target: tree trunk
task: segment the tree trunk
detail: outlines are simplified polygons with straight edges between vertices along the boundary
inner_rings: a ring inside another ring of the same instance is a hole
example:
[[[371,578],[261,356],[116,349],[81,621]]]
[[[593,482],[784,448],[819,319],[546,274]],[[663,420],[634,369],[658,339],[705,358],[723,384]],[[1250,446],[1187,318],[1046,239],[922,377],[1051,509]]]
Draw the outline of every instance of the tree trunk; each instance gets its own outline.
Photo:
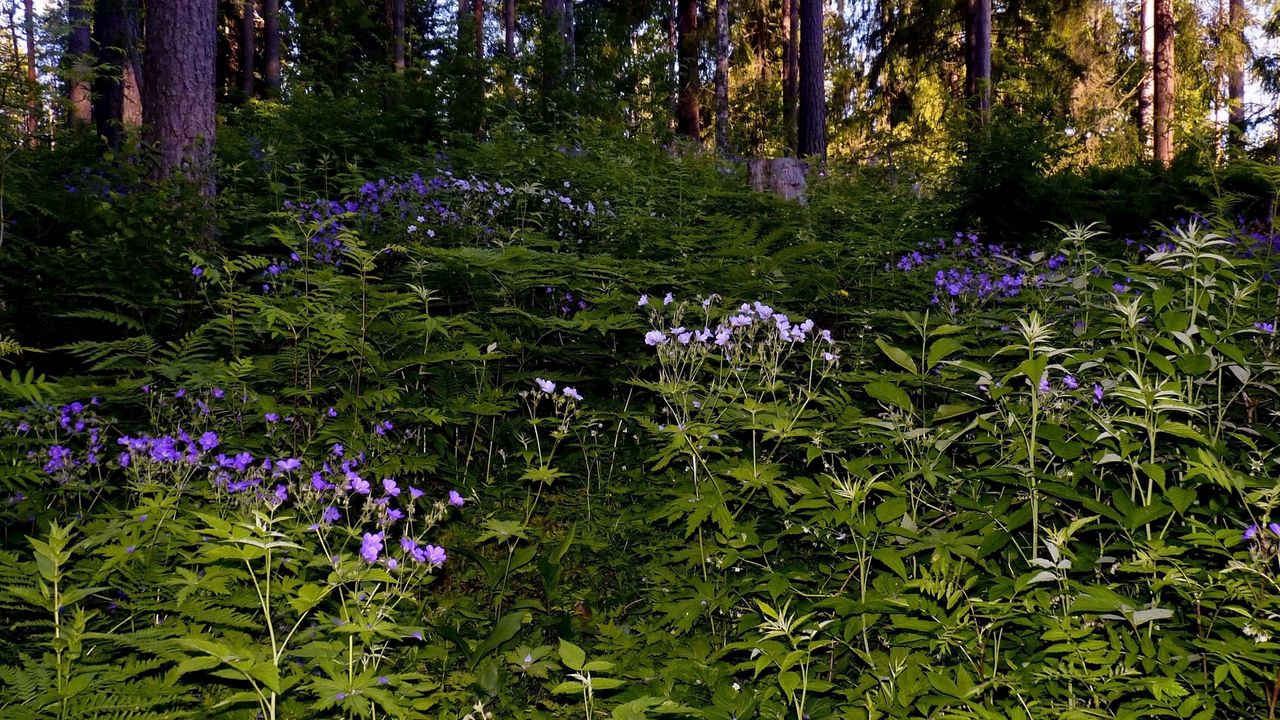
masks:
[[[715,108],[716,118],[715,123],[716,143],[717,151],[727,154],[729,147],[729,55],[730,51],[729,0],[716,0],[716,41]]]
[[[388,11],[388,29],[391,36],[391,64],[395,73],[402,73],[406,67],[406,5],[405,0],[389,0]]]
[[[1138,114],[1140,138],[1147,153],[1151,152],[1154,137],[1153,120],[1154,78],[1153,74],[1155,43],[1155,0],[1140,0],[1139,35],[1139,49],[1141,64],[1141,76],[1138,91]]]
[[[73,123],[87,123],[92,120],[92,111],[90,79],[92,71],[89,65],[92,50],[90,28],[90,17],[87,0],[72,0],[68,3],[67,16],[70,32],[67,42],[67,64],[70,78],[67,89],[70,106],[69,120]]]
[[[823,0],[800,0],[801,28],[799,60],[799,93],[797,154],[801,157],[816,156],[820,161],[826,157],[825,114],[824,11]]]
[[[696,0],[678,0],[678,37],[677,52],[678,80],[677,133],[685,136],[697,142],[701,142],[700,108],[699,103],[700,83],[699,72],[698,9]]]
[[[504,43],[504,54],[508,60],[514,61],[516,56],[516,7],[515,0],[504,0],[503,5]]]
[[[1244,30],[1247,19],[1244,0],[1230,0],[1229,7],[1230,34],[1232,39],[1228,80],[1228,113],[1229,125],[1228,144],[1237,150],[1243,147],[1245,133],[1247,129],[1244,104],[1245,88],[1245,67],[1247,51],[1247,43]]]
[[[139,9],[137,0],[95,0],[92,37],[97,63],[97,74],[93,84],[95,99],[92,105],[92,115],[97,131],[111,149],[119,149],[123,135],[123,127],[137,127],[140,119],[139,104],[140,82],[139,61],[137,56],[138,40]]]
[[[785,140],[788,150],[794,152],[796,148],[797,121],[798,73],[799,41],[799,0],[782,0],[782,33],[783,49],[782,53],[783,113]]]
[[[146,27],[146,75],[144,113],[147,141],[154,145],[157,160],[153,175],[159,180],[180,173],[199,183],[207,196],[214,192],[213,145],[215,134],[215,88],[216,4],[210,0],[169,0],[149,3]]]
[[[674,63],[672,77],[676,79],[672,86],[672,92],[669,100],[671,123],[670,128],[674,131],[676,119],[679,113],[680,102],[679,63],[679,0],[670,0],[669,5],[668,40],[669,52]]]
[[[485,51],[484,46],[484,0],[472,0],[472,8],[475,56],[479,63],[483,63]]]
[[[1171,164],[1174,154],[1173,106],[1175,77],[1174,52],[1174,21],[1172,0],[1155,0],[1154,87],[1154,137],[1153,148],[1156,161],[1167,167]]]
[[[256,29],[255,0],[243,0],[243,5],[241,22],[240,59],[241,89],[246,99],[252,98],[254,94],[255,50]]]
[[[24,0],[24,27],[26,51],[26,69],[28,104],[25,120],[25,127],[29,143],[34,141],[34,137],[38,131],[41,105],[39,95],[38,78],[36,68],[36,62],[35,13],[33,0]]]
[[[991,105],[991,30],[992,8],[991,0],[966,0],[966,25],[965,40],[966,44],[965,83],[966,100],[977,113],[979,125],[985,125],[989,120]]]
[[[572,19],[569,8],[570,0],[544,0],[544,44],[543,53],[546,63],[543,79],[544,91],[550,91],[561,87],[567,77],[571,66],[570,53],[573,40]]]
[[[272,98],[279,97],[281,89],[281,42],[279,18],[279,0],[263,0],[263,10],[264,82],[267,95]]]

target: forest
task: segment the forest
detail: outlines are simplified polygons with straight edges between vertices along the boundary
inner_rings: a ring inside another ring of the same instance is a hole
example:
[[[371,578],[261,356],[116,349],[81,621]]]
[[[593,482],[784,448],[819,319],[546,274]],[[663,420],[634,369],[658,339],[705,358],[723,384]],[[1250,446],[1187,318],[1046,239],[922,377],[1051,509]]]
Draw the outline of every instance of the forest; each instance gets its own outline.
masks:
[[[1280,6],[1267,0],[231,0],[0,0],[0,718],[370,719],[1047,720],[1277,718],[1280,696]]]

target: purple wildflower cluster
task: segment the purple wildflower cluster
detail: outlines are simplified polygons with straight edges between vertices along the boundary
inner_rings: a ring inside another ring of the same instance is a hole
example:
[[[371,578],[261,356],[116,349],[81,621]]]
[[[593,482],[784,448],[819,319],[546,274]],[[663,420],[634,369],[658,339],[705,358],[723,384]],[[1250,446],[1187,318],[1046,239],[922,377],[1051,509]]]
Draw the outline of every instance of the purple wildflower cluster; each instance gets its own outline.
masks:
[[[319,226],[310,241],[312,254],[320,263],[338,263],[343,250],[340,234],[345,230],[360,227],[378,229],[390,222],[400,228],[409,239],[431,243],[444,229],[472,223],[479,224],[482,237],[494,235],[496,225],[513,219],[517,214],[526,221],[535,221],[558,238],[567,238],[590,229],[599,210],[592,201],[580,201],[557,191],[531,186],[517,187],[470,177],[456,177],[450,170],[429,178],[415,172],[408,179],[386,178],[365,182],[353,197],[344,200],[324,199],[286,203],[286,209],[297,214],[299,221]],[[564,189],[570,188],[570,183],[563,182]]]
[[[554,287],[548,286],[544,288],[544,292],[554,307],[558,307],[559,312],[562,316],[570,317],[580,311],[589,309],[591,305],[583,298],[571,291],[561,291]]]
[[[535,378],[535,384],[537,387],[537,392],[547,396],[556,397],[557,384],[555,382],[541,378]],[[560,389],[560,396],[567,400],[576,401],[581,402],[584,398],[574,387],[566,386]]]
[[[947,303],[953,311],[959,301],[980,302],[991,299],[1005,299],[1017,297],[1027,288],[1044,286],[1068,269],[1068,257],[1061,253],[1028,255],[1018,248],[983,241],[976,233],[957,232],[952,238],[919,243],[917,249],[903,255],[894,263],[886,263],[885,269],[909,273],[932,269],[934,290],[931,304]],[[949,267],[936,268],[941,263]]]
[[[700,302],[704,313],[702,327],[680,323],[681,312],[677,310],[674,327],[650,329],[644,336],[645,345],[661,349],[665,347],[713,347],[727,351],[736,345],[757,339],[757,335],[763,331],[772,339],[791,345],[810,343],[819,344],[826,348],[821,354],[827,362],[835,362],[839,357],[833,352],[834,340],[830,330],[817,328],[813,320],[808,318],[794,323],[790,317],[759,301],[743,303],[713,324],[710,317],[720,296],[714,295]],[[643,294],[636,305],[643,307],[651,305],[648,296]],[[668,292],[663,301],[664,306],[672,304],[675,298]],[[655,310],[653,320],[665,319]]]

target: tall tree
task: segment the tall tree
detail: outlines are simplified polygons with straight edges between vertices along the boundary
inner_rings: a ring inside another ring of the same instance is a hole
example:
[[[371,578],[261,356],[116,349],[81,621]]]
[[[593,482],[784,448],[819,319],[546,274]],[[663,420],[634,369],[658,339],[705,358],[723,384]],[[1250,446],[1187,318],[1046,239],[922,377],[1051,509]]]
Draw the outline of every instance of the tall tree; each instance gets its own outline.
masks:
[[[989,119],[991,104],[991,32],[992,10],[991,0],[966,0],[965,19],[965,92],[967,101],[978,114],[979,124],[985,124]]]
[[[782,0],[781,24],[782,30],[782,63],[783,119],[787,150],[794,152],[796,147],[797,125],[797,103],[799,84],[798,60],[799,56],[799,0]]]
[[[242,0],[242,10],[240,48],[240,69],[241,89],[246,99],[254,97],[254,81],[256,50],[255,52],[256,25],[255,0]]]
[[[280,93],[282,85],[281,78],[281,45],[279,8],[279,0],[263,0],[263,38],[264,82],[266,93],[269,97],[277,97]]]
[[[405,0],[387,0],[387,18],[388,30],[391,38],[390,49],[390,57],[393,70],[397,73],[403,72],[406,67],[406,7]]]
[[[1175,80],[1173,0],[1155,0],[1155,12],[1154,25],[1155,31],[1154,54],[1154,130],[1153,151],[1155,160],[1167,167],[1171,164],[1174,153],[1174,96]]]
[[[24,28],[26,51],[26,66],[28,103],[25,121],[28,138],[33,140],[39,126],[40,108],[39,88],[36,65],[35,9],[33,0],[24,0]]]
[[[69,116],[72,123],[86,123],[92,120],[90,70],[88,65],[92,50],[90,25],[89,0],[70,0],[67,6],[67,20],[70,31],[67,40],[67,63],[69,75],[67,91],[70,108]]]
[[[146,73],[144,112],[146,138],[156,150],[155,177],[162,179],[181,172],[199,184],[205,193],[211,195],[214,188],[213,165],[213,145],[215,133],[215,90],[216,4],[210,0],[169,0],[149,3],[146,27],[145,69]]]
[[[728,152],[729,138],[729,86],[730,52],[729,0],[716,0],[716,69],[714,81],[715,111],[715,137],[717,150],[723,153]]]
[[[91,112],[99,134],[105,140],[111,149],[119,149],[125,127],[136,127],[141,121],[140,84],[143,73],[138,55],[140,18],[138,0],[95,0],[92,37],[97,63],[96,76],[93,85],[95,99]]]
[[[826,155],[825,104],[824,13],[824,0],[800,0],[799,95],[797,147],[797,154],[801,157],[813,156],[824,160]]]
[[[1230,0],[1229,7],[1230,34],[1228,84],[1228,115],[1229,129],[1228,142],[1234,147],[1239,148],[1243,146],[1244,136],[1247,129],[1245,115],[1245,68],[1247,49],[1245,30],[1247,15],[1244,0]]]
[[[471,8],[473,21],[474,43],[475,56],[478,63],[483,63],[485,55],[484,36],[484,0],[471,0]],[[566,0],[566,11],[571,13],[571,3]]]
[[[1139,135],[1148,154],[1152,148],[1154,137],[1153,109],[1154,85],[1155,31],[1155,8],[1156,0],[1140,0],[1139,35],[1139,54],[1141,62],[1141,73],[1138,91],[1138,109]]]
[[[698,9],[697,0],[678,0],[677,80],[678,88],[678,99],[676,117],[676,132],[697,142],[701,142],[701,124],[699,99],[700,89],[699,58]]]
[[[560,89],[567,78],[572,65],[571,51],[574,37],[573,20],[570,8],[572,0],[543,0],[543,14],[542,53],[544,62],[543,77],[544,94]]]

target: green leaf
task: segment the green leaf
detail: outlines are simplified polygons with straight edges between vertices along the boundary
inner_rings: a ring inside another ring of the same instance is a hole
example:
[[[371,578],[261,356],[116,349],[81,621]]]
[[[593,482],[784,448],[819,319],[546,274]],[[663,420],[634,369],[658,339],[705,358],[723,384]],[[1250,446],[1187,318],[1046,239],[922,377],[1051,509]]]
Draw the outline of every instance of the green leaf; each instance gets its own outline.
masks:
[[[904,410],[911,413],[915,410],[907,393],[895,384],[881,380],[868,383],[864,388],[868,395],[877,400]]]
[[[515,611],[501,617],[483,643],[478,646],[472,656],[470,665],[473,670],[477,667],[479,662],[490,653],[512,639],[526,622],[530,621],[531,615],[526,611]]]
[[[929,368],[933,368],[948,357],[957,352],[964,349],[964,345],[956,339],[949,337],[942,337],[934,342],[928,349],[927,358],[927,364]]]
[[[914,375],[919,374],[919,371],[913,359],[903,350],[894,346],[890,345],[881,338],[876,338],[876,344],[893,362]]]
[[[559,652],[562,662],[572,670],[581,671],[586,663],[586,659],[585,652],[578,646],[561,638],[559,646]]]

